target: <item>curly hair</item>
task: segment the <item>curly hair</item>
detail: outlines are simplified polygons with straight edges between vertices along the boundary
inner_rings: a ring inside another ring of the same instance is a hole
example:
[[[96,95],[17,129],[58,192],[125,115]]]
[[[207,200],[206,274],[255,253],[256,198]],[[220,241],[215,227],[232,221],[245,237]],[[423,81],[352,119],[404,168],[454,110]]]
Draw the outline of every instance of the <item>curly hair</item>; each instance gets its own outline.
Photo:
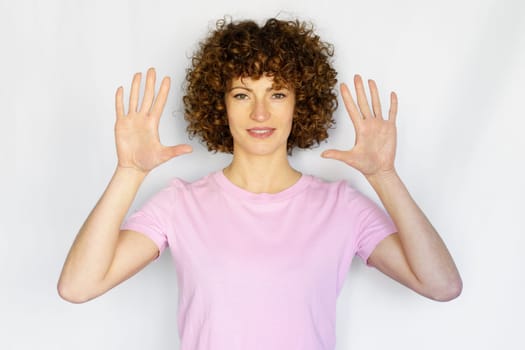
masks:
[[[284,21],[271,18],[261,27],[251,20],[234,22],[223,19],[217,21],[215,30],[202,42],[191,60],[191,66],[186,73],[186,93],[183,98],[185,118],[188,122],[187,131],[191,137],[198,136],[204,141],[209,151],[233,153],[233,139],[229,129],[225,103],[225,94],[233,78],[246,77],[258,79],[263,75],[271,76],[276,86],[285,86],[294,90],[296,100],[291,132],[287,141],[287,151],[290,155],[294,148],[310,148],[328,138],[328,131],[335,123],[332,116],[338,105],[334,89],[337,74],[330,61],[333,56],[333,45],[323,41],[313,32],[313,25],[298,20],[292,21]]]

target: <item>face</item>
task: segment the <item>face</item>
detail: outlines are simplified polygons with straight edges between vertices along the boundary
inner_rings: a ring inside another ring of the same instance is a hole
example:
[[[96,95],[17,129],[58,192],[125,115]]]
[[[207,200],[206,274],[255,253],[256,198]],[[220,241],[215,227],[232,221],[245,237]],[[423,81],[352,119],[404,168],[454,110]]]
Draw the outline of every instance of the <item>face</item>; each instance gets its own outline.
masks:
[[[291,130],[295,104],[295,95],[292,89],[284,88],[275,89],[272,77],[263,76],[256,80],[250,78],[233,79],[230,88],[225,95],[225,101],[229,125],[234,142],[234,154],[262,155],[287,154],[287,140]]]

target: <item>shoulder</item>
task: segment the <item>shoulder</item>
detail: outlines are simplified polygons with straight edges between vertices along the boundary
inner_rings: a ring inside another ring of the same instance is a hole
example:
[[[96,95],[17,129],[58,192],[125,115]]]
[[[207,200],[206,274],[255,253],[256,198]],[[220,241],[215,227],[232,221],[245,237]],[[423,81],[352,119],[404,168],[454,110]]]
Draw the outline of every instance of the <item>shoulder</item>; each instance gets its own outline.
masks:
[[[352,200],[363,195],[355,188],[346,180],[340,180],[332,181],[328,180],[312,175],[306,175],[309,179],[309,191],[316,194],[334,197],[347,200]]]
[[[378,207],[378,204],[351,184],[346,180],[329,181],[316,176],[308,175],[310,178],[309,192],[313,197],[323,201],[329,202],[336,206],[339,206],[356,215],[360,215],[365,211]]]
[[[217,175],[217,172],[212,172],[202,177],[192,181],[190,181],[176,177],[172,178],[167,186],[162,190],[173,195],[181,196],[188,195],[202,195],[209,194],[217,191],[217,183],[216,179]]]
[[[144,207],[156,210],[162,210],[167,212],[171,212],[176,207],[198,200],[209,197],[210,191],[214,191],[212,176],[212,173],[194,181],[190,181],[177,177],[172,178],[159,190],[151,195],[146,201]]]

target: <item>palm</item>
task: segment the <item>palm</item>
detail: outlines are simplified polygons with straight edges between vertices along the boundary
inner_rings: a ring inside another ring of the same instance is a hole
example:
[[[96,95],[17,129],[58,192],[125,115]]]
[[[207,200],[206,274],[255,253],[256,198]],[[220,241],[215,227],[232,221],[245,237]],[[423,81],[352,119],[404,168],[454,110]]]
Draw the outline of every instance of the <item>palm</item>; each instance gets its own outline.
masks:
[[[170,81],[166,77],[162,82],[159,92],[154,102],[155,92],[155,70],[149,69],[147,77],[142,105],[138,108],[138,97],[140,85],[140,73],[135,74],[131,88],[128,115],[125,114],[122,98],[122,88],[117,89],[116,100],[116,108],[117,120],[115,126],[115,136],[119,167],[133,168],[146,173],[162,163],[178,155],[191,152],[190,145],[181,145],[166,147],[161,144],[158,133],[158,127],[161,115],[164,108],[169,90]]]
[[[341,150],[328,150],[323,153],[323,157],[336,159],[344,162],[358,170],[366,176],[374,175],[393,170],[396,146],[396,129],[395,122],[397,111],[397,98],[394,92],[391,95],[391,106],[388,119],[383,119],[376,85],[371,79],[369,82],[371,92],[373,112],[370,108],[367,101],[362,81],[360,76],[356,75],[354,80],[355,84],[359,109],[357,108],[347,87],[343,83],[341,90],[344,103],[352,121],[356,132],[355,144],[353,148],[345,151]]]
[[[140,118],[133,119],[129,118],[118,121],[115,127],[115,134],[117,141],[117,154],[119,158],[121,166],[128,167],[135,167],[141,170],[148,171],[152,169],[161,162],[159,158],[162,149],[157,132],[151,129],[147,122],[146,118]]]

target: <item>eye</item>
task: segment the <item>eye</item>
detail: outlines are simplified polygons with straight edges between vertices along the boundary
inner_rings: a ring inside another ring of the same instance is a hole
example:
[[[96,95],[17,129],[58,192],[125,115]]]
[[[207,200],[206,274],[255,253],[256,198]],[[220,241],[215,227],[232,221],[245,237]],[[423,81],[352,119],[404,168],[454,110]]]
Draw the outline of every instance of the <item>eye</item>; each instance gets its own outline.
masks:
[[[248,98],[248,95],[243,93],[238,93],[234,95],[233,94],[233,98],[239,100],[244,100]]]
[[[283,93],[275,93],[271,96],[275,99],[283,99],[287,96]]]

